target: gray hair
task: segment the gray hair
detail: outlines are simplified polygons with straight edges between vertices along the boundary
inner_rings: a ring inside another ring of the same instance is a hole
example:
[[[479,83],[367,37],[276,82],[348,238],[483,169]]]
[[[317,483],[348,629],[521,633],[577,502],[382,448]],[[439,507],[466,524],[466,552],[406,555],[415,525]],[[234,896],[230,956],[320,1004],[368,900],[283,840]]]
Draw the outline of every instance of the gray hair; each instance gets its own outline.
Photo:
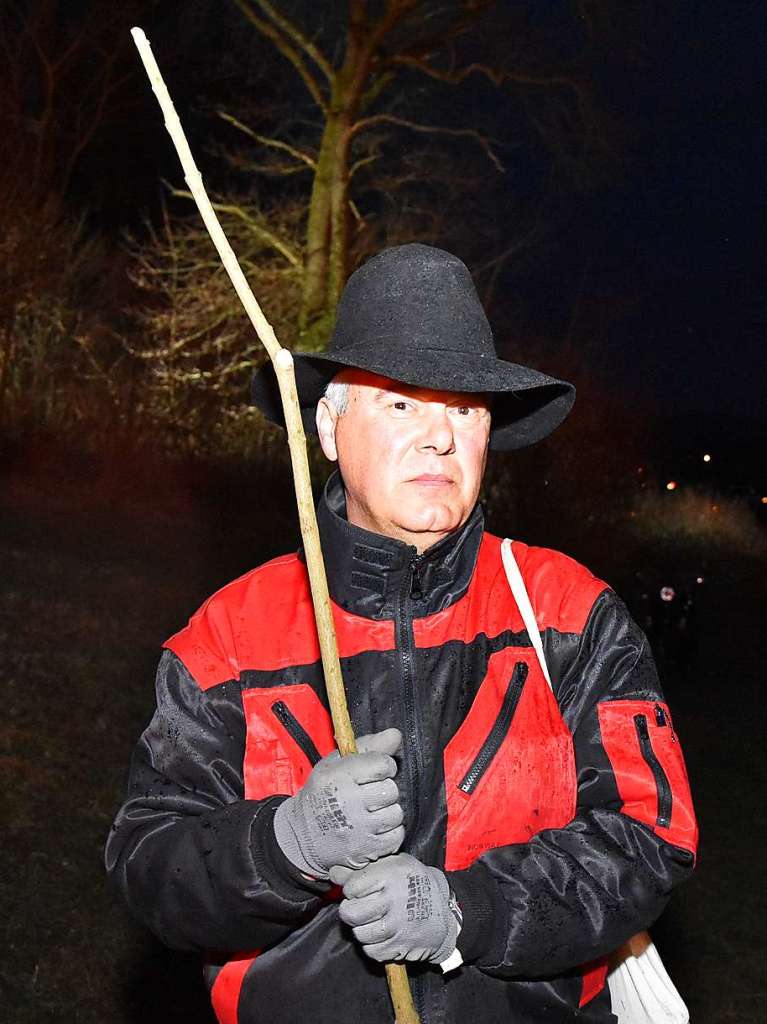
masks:
[[[341,382],[334,379],[327,386],[325,390],[324,395],[328,402],[332,405],[339,416],[344,414],[347,410],[349,401],[350,385],[348,382]]]

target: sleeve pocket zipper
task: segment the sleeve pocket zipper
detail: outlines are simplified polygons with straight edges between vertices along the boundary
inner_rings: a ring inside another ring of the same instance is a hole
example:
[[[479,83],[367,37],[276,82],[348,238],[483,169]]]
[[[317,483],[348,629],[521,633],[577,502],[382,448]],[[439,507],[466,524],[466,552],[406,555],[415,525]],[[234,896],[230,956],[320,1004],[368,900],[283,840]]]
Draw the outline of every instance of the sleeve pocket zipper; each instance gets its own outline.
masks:
[[[646,715],[639,714],[634,716],[634,721],[641,752],[644,759],[651,771],[655,781],[657,793],[657,812],[656,825],[662,827],[669,828],[672,815],[672,791],[668,777],[656,755],[652,745]]]
[[[321,760],[321,756],[312,739],[298,720],[283,701],[276,701],[271,706],[272,712],[302,751],[313,766]]]
[[[493,725],[471,766],[460,783],[458,788],[466,794],[471,794],[481,780],[498,751],[510,728],[528,673],[528,665],[523,662],[518,662],[515,667],[500,709]]]

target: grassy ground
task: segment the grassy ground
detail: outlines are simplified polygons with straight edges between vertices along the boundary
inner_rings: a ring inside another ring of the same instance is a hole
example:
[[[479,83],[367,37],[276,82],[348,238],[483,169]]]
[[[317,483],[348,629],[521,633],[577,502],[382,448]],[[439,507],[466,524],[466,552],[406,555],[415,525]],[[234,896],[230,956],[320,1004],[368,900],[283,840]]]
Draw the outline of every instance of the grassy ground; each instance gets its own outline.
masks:
[[[211,1019],[195,959],[166,951],[128,917],[106,890],[102,866],[103,841],[123,792],[130,751],[151,710],[153,670],[160,644],[213,588],[269,556],[294,545],[296,529],[284,476],[260,481],[230,473],[217,479],[161,464],[133,463],[123,452],[108,466],[25,452],[24,459],[7,465],[0,519],[0,636],[3,713],[0,728],[3,836],[0,887],[2,1017],[17,1024],[46,1021],[203,1024]],[[767,1019],[764,910],[759,908],[765,831],[764,793],[767,769],[759,723],[764,722],[761,692],[763,563],[721,552],[706,556],[705,594],[699,603],[697,647],[686,661],[665,666],[666,687],[687,756],[703,832],[699,869],[693,882],[677,894],[654,934],[665,960],[690,1007],[694,1024],[756,1024]],[[593,545],[592,566],[608,579],[631,589],[630,566],[641,564],[647,576],[662,574],[673,556],[668,549],[629,547],[609,534]],[[688,550],[689,569],[704,557]]]

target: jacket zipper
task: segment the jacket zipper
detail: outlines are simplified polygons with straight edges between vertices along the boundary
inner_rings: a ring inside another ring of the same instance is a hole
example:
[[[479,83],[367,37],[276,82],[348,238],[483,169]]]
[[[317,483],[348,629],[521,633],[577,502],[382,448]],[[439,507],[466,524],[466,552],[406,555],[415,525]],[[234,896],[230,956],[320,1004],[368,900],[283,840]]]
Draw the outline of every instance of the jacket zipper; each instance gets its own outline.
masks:
[[[420,811],[420,781],[423,771],[423,745],[417,710],[414,674],[414,656],[415,642],[409,604],[412,596],[419,596],[422,592],[418,571],[421,557],[416,555],[411,559],[404,583],[398,595],[396,614],[397,643],[402,665],[404,727],[405,733],[403,746],[410,800],[411,818],[408,829],[412,837],[417,834]],[[411,983],[416,1010],[423,1024],[427,1022],[425,1002],[424,979],[419,976],[412,976]]]
[[[397,639],[402,666],[403,678],[403,703],[405,734],[405,751],[411,800],[412,818],[409,828],[411,835],[415,835],[417,831],[420,801],[420,780],[423,770],[423,745],[417,711],[417,696],[415,691],[414,670],[414,651],[415,645],[412,623],[408,607],[411,594],[420,594],[420,582],[417,575],[419,560],[417,555],[411,561],[404,585],[400,590],[397,613]]]
[[[517,662],[508,685],[500,710],[492,727],[472,764],[459,785],[459,789],[470,795],[479,783],[496,755],[509,731],[528,673],[528,665],[523,662]]]
[[[321,760],[321,756],[314,742],[284,701],[276,701],[271,706],[272,712],[299,747],[313,766]]]
[[[672,792],[669,780],[653,749],[646,716],[639,714],[634,716],[635,726],[642,755],[653,775],[656,784],[658,808],[656,822],[657,826],[669,828],[672,815]]]

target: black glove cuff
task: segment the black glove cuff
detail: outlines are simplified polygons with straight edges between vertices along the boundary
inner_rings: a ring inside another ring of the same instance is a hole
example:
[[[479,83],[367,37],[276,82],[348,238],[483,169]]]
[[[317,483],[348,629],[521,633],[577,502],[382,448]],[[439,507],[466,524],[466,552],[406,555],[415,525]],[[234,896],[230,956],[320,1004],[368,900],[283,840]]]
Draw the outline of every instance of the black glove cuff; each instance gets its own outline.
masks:
[[[489,951],[494,943],[497,916],[495,908],[501,896],[495,891],[495,885],[491,877],[482,877],[467,870],[446,873],[450,887],[455,895],[462,914],[462,923],[457,942],[457,946],[465,962],[477,960]]]
[[[254,862],[259,872],[283,898],[304,902],[310,895],[321,896],[333,888],[330,882],[308,878],[284,855],[277,841],[274,830],[274,814],[281,803],[289,797],[280,797],[270,798],[266,805],[260,808],[251,828],[251,849]]]

